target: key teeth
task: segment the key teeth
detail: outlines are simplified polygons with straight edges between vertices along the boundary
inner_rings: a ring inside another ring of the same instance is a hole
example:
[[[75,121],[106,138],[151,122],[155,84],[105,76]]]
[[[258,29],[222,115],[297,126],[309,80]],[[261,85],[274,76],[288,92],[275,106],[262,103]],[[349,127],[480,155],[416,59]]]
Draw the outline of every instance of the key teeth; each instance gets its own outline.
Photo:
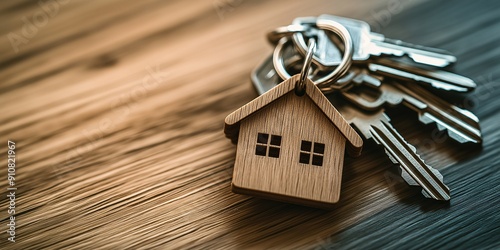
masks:
[[[400,168],[401,172],[401,176],[406,183],[411,186],[419,186],[419,184],[402,168]],[[442,198],[438,197],[435,197],[431,196],[428,192],[423,189],[421,191],[424,197],[431,199],[447,201],[451,199],[450,195],[449,194],[449,189],[446,185],[447,191],[445,196],[444,194]],[[441,180],[439,181],[443,181],[443,177],[441,173],[436,169],[429,167],[429,169]]]
[[[433,199],[431,198],[433,198],[429,193],[424,190],[421,191],[421,192],[425,198]]]
[[[442,174],[441,174],[439,170],[436,169],[429,166],[429,168],[436,176],[436,178],[437,176],[439,180],[443,182],[444,179]]]
[[[419,186],[419,185],[408,173],[408,172],[401,167],[400,168],[401,176],[405,181],[408,185],[415,186]],[[437,176],[439,180],[443,182],[444,179],[442,173],[441,175],[440,171],[430,166],[427,167]]]
[[[438,123],[436,123],[437,127],[439,131],[442,131],[446,129],[447,128],[442,125]]]
[[[479,123],[479,119],[475,114],[468,110],[459,108],[459,107],[454,106],[453,108],[457,111],[462,113],[462,114],[466,116],[472,120],[477,123]]]
[[[407,172],[407,171],[402,168],[401,165],[392,155],[386,148],[384,151],[393,164],[399,165],[399,167],[401,172],[401,176],[405,181],[408,184],[412,186],[419,186],[419,185]],[[421,157],[416,151],[416,147],[412,145],[407,143],[406,139],[402,138],[402,139],[421,161],[425,164],[425,162]],[[429,166],[428,166],[431,170],[433,173],[435,169]],[[442,180],[442,176],[438,171],[439,175],[438,175],[441,180]]]
[[[470,140],[465,139],[461,136],[454,132],[450,130],[447,130],[447,133],[449,137],[460,143],[466,143],[470,141]],[[471,141],[475,143],[479,143],[482,141],[480,140],[474,140],[476,141]]]
[[[419,121],[426,125],[430,124],[435,123],[439,131],[446,131],[448,136],[454,140],[458,142],[463,144],[464,143],[470,142],[478,144],[482,143],[482,140],[481,135],[479,130],[478,129],[479,134],[475,134],[475,138],[470,138],[468,139],[461,135],[453,131],[438,123],[431,117],[426,114],[422,114],[424,115],[419,115]]]
[[[414,186],[419,186],[417,182],[409,175],[407,171],[400,167],[401,175],[401,176],[405,182],[409,185]]]
[[[398,164],[401,171],[401,176],[406,183],[411,186],[420,186],[409,174],[395,159],[390,153],[388,150],[384,150],[386,154],[393,163]],[[416,147],[410,144],[408,144],[405,138],[401,137],[401,140],[407,144],[408,148],[414,152],[416,157],[424,164],[425,164],[430,171],[431,171],[442,183],[444,179],[443,176],[440,172],[440,171],[426,164],[425,162],[417,152]],[[450,200],[449,189],[446,185],[447,190],[447,194],[441,198],[439,197],[433,197],[429,194],[423,189],[422,190],[422,194],[427,198],[429,198],[439,200]],[[391,124],[387,124],[388,127]]]
[[[418,158],[422,160],[422,162],[424,162],[424,165],[425,163],[421,157],[417,152],[416,149],[416,147],[410,144],[408,144],[408,146],[418,157]]]
[[[417,152],[415,146],[412,145],[407,142],[406,139],[400,136],[400,138],[415,154],[422,162],[424,165],[425,163],[425,162]],[[384,149],[384,150],[386,154],[394,164],[398,164],[399,166],[399,163],[391,154],[387,149]],[[384,125],[392,128],[392,125],[388,124]],[[374,141],[376,141],[378,145],[382,145],[376,140]]]
[[[424,115],[419,115],[419,121],[423,123],[424,124],[430,124],[436,122],[433,119],[426,114],[422,114]]]
[[[393,164],[399,164],[397,160],[390,154],[390,152],[385,149],[385,152],[386,154],[389,158]]]
[[[428,193],[424,190],[423,189],[421,193],[423,194],[423,196],[427,198],[432,199],[443,201],[448,201],[452,198],[451,197],[449,193],[449,189],[446,191],[448,191],[446,195],[441,198],[437,198],[433,197]]]

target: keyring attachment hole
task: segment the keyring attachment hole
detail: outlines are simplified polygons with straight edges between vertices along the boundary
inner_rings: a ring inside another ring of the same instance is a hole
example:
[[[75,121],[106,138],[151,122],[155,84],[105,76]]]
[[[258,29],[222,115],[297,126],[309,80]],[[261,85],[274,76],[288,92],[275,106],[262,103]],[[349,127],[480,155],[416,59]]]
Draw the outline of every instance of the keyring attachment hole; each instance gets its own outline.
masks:
[[[301,88],[296,87],[295,90],[295,94],[300,97],[304,96],[306,92],[306,89],[305,88],[299,89]],[[296,86],[299,86],[298,85],[298,84],[300,80],[298,80],[296,84]]]

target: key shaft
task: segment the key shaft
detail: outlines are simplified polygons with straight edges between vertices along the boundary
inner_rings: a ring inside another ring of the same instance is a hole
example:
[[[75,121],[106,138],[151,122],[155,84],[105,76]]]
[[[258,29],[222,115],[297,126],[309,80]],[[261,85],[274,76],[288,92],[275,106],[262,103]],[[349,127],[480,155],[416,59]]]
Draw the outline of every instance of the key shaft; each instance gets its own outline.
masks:
[[[406,55],[410,58],[416,63],[428,65],[442,68],[454,63],[457,61],[457,58],[449,52],[445,50],[407,43],[400,40],[391,39],[385,38],[382,34],[371,33],[371,37],[376,37],[379,39],[372,39],[372,45],[370,48],[370,54],[375,56],[386,55],[394,55],[400,57]]]
[[[330,15],[322,15],[318,17],[300,17],[295,19],[292,24],[296,25],[309,26],[311,30],[315,30],[314,23],[318,20],[332,20],[344,25],[351,35],[353,42],[354,53],[353,54],[353,62],[358,63],[366,63],[370,58],[388,55],[398,57],[406,55],[417,63],[437,67],[445,67],[455,62],[457,58],[449,52],[442,50],[403,42],[399,40],[395,40],[386,38],[381,34],[371,32],[369,24],[359,20]],[[341,53],[336,44],[330,41],[324,44],[324,46],[318,46],[313,61],[316,66],[322,68],[335,67],[340,61],[341,57]],[[307,46],[304,32],[297,32],[293,34],[293,40],[299,52],[304,55],[306,51]],[[308,34],[315,34],[315,31]]]
[[[436,123],[439,130],[446,130],[449,136],[456,141],[463,143],[469,142],[478,144],[482,143],[481,133],[478,119],[475,115],[468,111],[446,102],[419,86],[412,84],[385,80],[380,86],[378,90],[380,93],[377,99],[373,100],[369,100],[365,99],[351,91],[347,92],[343,92],[344,97],[363,108],[369,110],[374,110],[378,109],[384,105],[395,106],[402,104],[415,111],[419,117],[419,121],[425,124]]]
[[[389,123],[389,118],[384,114],[382,109],[374,114],[363,112],[349,105],[342,105],[335,100],[331,100],[344,117],[353,125],[357,127],[360,131],[365,139],[372,139],[385,148],[385,151],[393,163],[400,165],[402,178],[410,185],[418,185],[422,186],[424,196],[430,198],[441,200],[450,200],[449,189],[443,182],[443,178],[439,171],[425,164],[418,154],[416,154],[415,148],[407,143],[403,138]],[[275,72],[272,65],[272,58],[268,57],[265,61],[252,72],[252,82],[259,94],[262,94],[278,84],[280,81]],[[363,72],[359,71],[357,77],[363,79]],[[372,87],[378,87],[375,82]]]
[[[385,59],[378,59],[373,63],[368,63],[368,69],[375,74],[400,80],[416,82],[425,85],[429,85],[435,88],[448,91],[467,92],[474,90],[477,85],[472,79],[450,72],[434,69],[424,69],[383,58]]]
[[[390,120],[383,109],[370,113],[363,112],[357,108],[345,105],[340,108],[336,106],[346,120],[356,127],[366,139],[372,139],[384,148],[385,152],[393,162],[401,167],[402,171],[402,178],[410,185],[422,186],[424,196],[438,200],[450,200],[450,189],[444,184],[442,176],[439,171],[426,164],[416,152],[415,147],[409,144],[389,122]]]

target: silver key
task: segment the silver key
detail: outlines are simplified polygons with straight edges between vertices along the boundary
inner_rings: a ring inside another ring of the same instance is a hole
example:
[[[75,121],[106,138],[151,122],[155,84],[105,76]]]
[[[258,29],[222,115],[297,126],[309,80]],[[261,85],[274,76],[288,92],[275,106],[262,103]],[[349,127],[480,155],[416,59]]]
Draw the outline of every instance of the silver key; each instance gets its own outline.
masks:
[[[394,164],[398,164],[401,169],[401,176],[409,185],[422,187],[422,192],[425,197],[440,200],[450,200],[450,189],[443,183],[443,178],[439,171],[426,164],[416,152],[415,147],[409,144],[390,123],[389,117],[384,113],[384,109],[380,109],[374,112],[365,112],[351,105],[345,105],[333,104],[344,117],[349,122],[360,131],[365,139],[372,139],[378,144],[384,147],[386,153]]]
[[[447,91],[468,92],[475,89],[477,85],[474,81],[469,78],[456,74],[433,68],[423,69],[418,67],[388,59],[388,58],[377,57],[371,59],[368,63],[369,68],[373,73],[398,79],[412,81],[431,86],[438,89],[442,89]],[[270,33],[276,36],[280,33],[280,37],[293,35],[297,51],[303,51],[302,42],[303,35],[315,37],[318,41],[314,59],[315,59],[318,68],[324,71],[328,70],[332,66],[334,66],[341,56],[339,50],[325,33],[321,30],[312,27],[306,28],[307,24],[312,25],[317,18],[311,17],[302,17],[294,20],[295,24],[291,25],[295,29],[291,29],[286,32],[282,31],[287,27],[281,27]],[[380,34],[371,33],[371,37],[375,40],[360,42],[363,36],[359,36],[359,21],[351,19],[336,17],[346,25],[351,33],[353,33],[354,49],[355,53],[353,55],[354,59],[365,58],[367,53],[363,51],[363,47],[359,44],[369,44],[376,40],[381,40],[381,38],[377,38]],[[427,50],[432,50],[438,53],[438,49],[421,47]],[[294,32],[302,32],[298,35]],[[418,45],[410,45],[421,48]],[[411,46],[402,42],[399,43]]]
[[[263,94],[279,84],[281,80],[279,76],[274,69],[272,55],[270,55],[258,66],[252,71],[251,76],[251,80],[254,87],[259,95]]]
[[[435,123],[440,131],[446,130],[449,136],[456,141],[463,143],[469,142],[478,144],[482,143],[482,139],[478,119],[474,114],[444,101],[430,92],[415,84],[390,81],[385,80],[380,86],[378,90],[379,94],[377,98],[373,100],[368,100],[359,95],[352,93],[351,91],[342,93],[347,99],[363,108],[367,110],[375,110],[379,109],[384,105],[396,106],[402,104],[417,112],[419,117],[419,121],[425,124]]]
[[[277,85],[282,80],[274,68],[272,55],[270,55],[251,72],[251,79],[257,93],[261,95]],[[342,84],[357,86],[362,84],[371,88],[378,89],[381,84],[381,78],[370,74],[366,69],[352,65],[348,73],[338,81],[344,82]],[[285,66],[289,72],[288,73],[292,75],[300,73],[301,67],[300,63],[304,60],[299,57],[292,57],[285,60]],[[313,74],[321,73],[320,71],[316,70]],[[345,90],[350,89],[347,86]]]
[[[400,164],[402,170],[401,174],[403,179],[410,185],[419,185],[425,188],[423,192],[426,197],[442,200],[450,200],[449,190],[443,183],[442,175],[436,170],[426,165],[415,152],[415,148],[405,142],[399,134],[389,123],[389,118],[384,114],[382,108],[377,112],[368,115],[356,108],[336,103],[334,104],[346,119],[357,126],[359,130],[363,131],[365,139],[373,138],[378,143],[386,148],[386,153],[395,164]],[[267,60],[253,71],[251,76],[252,82],[260,96],[275,86],[281,81],[274,70],[271,56]],[[370,76],[361,76],[365,73],[361,71],[358,76],[358,81],[363,81],[360,79],[370,79]],[[374,83],[369,84],[377,88],[377,78],[373,78]],[[375,125],[371,127],[370,123]]]
[[[292,36],[293,34],[298,32],[303,33],[307,33],[310,29],[308,26],[291,24],[286,26],[279,27],[275,29],[267,34],[267,38],[270,43],[274,45],[278,44],[279,40],[284,37],[288,36]]]
[[[341,90],[349,89],[352,85],[357,83],[366,82],[368,86],[378,87],[380,84],[380,79],[370,74],[367,69],[356,66],[351,66],[343,77],[336,81],[335,84],[331,84],[327,86],[319,86],[323,93],[328,93]],[[281,79],[288,79],[292,75],[300,72],[301,67],[297,68],[300,71],[288,72],[284,69],[290,66],[282,61],[290,61],[290,59],[298,55],[291,41],[287,38],[282,38],[277,44],[272,58],[275,71],[279,75]],[[332,71],[323,71],[319,68],[313,67],[313,73],[310,78],[314,81],[322,78]]]
[[[372,56],[390,55],[398,57],[406,55],[416,63],[428,65],[436,67],[445,67],[456,62],[456,57],[449,52],[442,50],[420,46],[402,42],[398,40],[387,39],[381,34],[371,32],[369,24],[365,22],[358,20],[330,15],[321,15],[317,19],[327,19],[336,21],[345,26],[350,33],[353,40],[354,49],[353,62],[365,62]],[[313,63],[330,67],[336,66],[340,61],[341,55],[335,44],[331,43],[324,49],[330,51],[328,57],[322,59],[317,56],[313,57]],[[307,47],[304,37],[301,33],[294,33],[293,36],[294,41],[300,53],[305,54]],[[313,25],[316,21],[316,17],[303,17],[297,18],[293,21],[293,25]],[[316,54],[323,52],[319,45]]]
[[[426,84],[438,89],[442,89],[447,91],[468,92],[476,88],[476,83],[469,78],[449,72],[436,69],[423,69],[388,59],[378,59],[376,62],[368,64],[368,69],[373,73],[397,79],[405,81],[412,81]]]
[[[368,74],[365,69],[353,66],[348,73],[342,80],[354,86],[364,85],[380,91],[379,95],[376,100],[367,100],[350,92],[343,92],[343,95],[352,102],[356,103],[366,110],[375,110],[380,108],[384,105],[396,106],[402,104],[408,107],[418,113],[419,121],[424,124],[435,123],[440,131],[446,130],[449,136],[454,140],[461,143],[473,143],[478,144],[482,143],[482,137],[479,125],[479,120],[474,114],[442,100],[430,92],[416,85],[400,82],[397,83],[385,80],[381,85],[381,79]],[[280,80],[273,67],[271,56],[253,71],[251,77],[256,88],[264,88],[256,90],[261,94],[275,86]],[[293,64],[301,62],[301,58],[292,58],[287,60],[290,69]],[[295,68],[300,71],[300,66]],[[294,74],[298,72],[290,72]]]
[[[272,55],[270,55],[251,72],[251,79],[254,87],[258,94],[261,95],[274,87],[279,83],[280,79],[275,70],[273,64]],[[258,82],[260,84],[254,84]]]
[[[282,80],[277,72],[274,67],[273,53],[262,62],[251,72],[251,78],[252,82],[258,82],[261,84],[254,84],[255,88],[259,94],[263,94],[272,88],[276,86],[276,84],[282,81]],[[293,49],[285,49],[283,52],[283,59],[284,69],[289,72],[293,75],[300,73],[302,66],[303,58],[296,53]],[[318,74],[318,71],[316,71],[312,74]]]

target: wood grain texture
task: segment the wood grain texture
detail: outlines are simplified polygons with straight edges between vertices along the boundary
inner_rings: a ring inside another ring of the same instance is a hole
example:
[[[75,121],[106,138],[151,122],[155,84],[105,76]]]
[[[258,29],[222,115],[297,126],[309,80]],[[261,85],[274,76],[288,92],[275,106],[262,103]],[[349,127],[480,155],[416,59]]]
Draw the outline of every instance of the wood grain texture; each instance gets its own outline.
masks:
[[[330,103],[312,81],[306,79],[303,95],[297,94],[295,90],[300,79],[300,75],[295,75],[232,113],[226,118],[225,131],[230,131],[229,136],[235,136],[231,127],[237,127],[238,131],[237,150],[233,173],[232,187],[234,192],[306,205],[329,208],[339,200],[346,139],[354,155],[359,155],[363,141],[350,125]],[[273,137],[277,138],[273,144]]]
[[[270,104],[276,100],[295,90],[295,83],[298,81],[299,75],[296,75],[291,78],[283,82],[268,92],[245,105],[232,113],[226,117],[224,130],[227,136],[234,142],[234,137],[238,136],[238,123],[249,116]],[[305,89],[305,93],[311,100],[340,132],[344,136],[348,143],[349,148],[348,152],[355,157],[361,153],[363,142],[361,138],[357,133],[347,122],[342,116],[314,84],[308,78]],[[304,112],[309,112],[308,110],[304,110]]]
[[[12,32],[21,36],[25,17],[30,20],[43,9],[37,1],[3,1],[0,5],[2,38],[0,42],[0,141],[14,140],[17,144],[18,166],[17,170],[18,204],[16,244],[8,242],[2,226],[0,241],[1,249],[190,248],[306,248],[320,247],[351,248],[494,248],[499,242],[499,141],[498,62],[500,58],[498,25],[500,15],[497,1],[430,1],[422,4],[418,1],[213,1],[136,1],[109,0],[105,1],[67,1],[58,5],[58,12],[28,37],[15,50],[7,36]],[[249,79],[250,71],[273,50],[265,41],[265,33],[298,17],[325,13],[368,20],[376,31],[381,31],[389,37],[446,49],[456,54],[460,58],[453,71],[473,78],[480,86],[466,98],[442,96],[466,106],[480,117],[484,141],[483,148],[462,147],[448,140],[436,142],[431,135],[434,127],[419,125],[413,117],[400,110],[391,111],[393,123],[416,146],[428,163],[441,170],[452,191],[451,204],[437,204],[422,197],[399,180],[390,162],[372,142],[365,145],[362,156],[355,159],[345,158],[341,197],[333,212],[232,194],[230,187],[235,148],[222,133],[224,117],[256,97]],[[2,191],[0,197],[1,225],[7,224],[6,192]],[[5,191],[6,177],[0,177],[0,187]],[[2,160],[7,154],[6,144],[0,151]]]

